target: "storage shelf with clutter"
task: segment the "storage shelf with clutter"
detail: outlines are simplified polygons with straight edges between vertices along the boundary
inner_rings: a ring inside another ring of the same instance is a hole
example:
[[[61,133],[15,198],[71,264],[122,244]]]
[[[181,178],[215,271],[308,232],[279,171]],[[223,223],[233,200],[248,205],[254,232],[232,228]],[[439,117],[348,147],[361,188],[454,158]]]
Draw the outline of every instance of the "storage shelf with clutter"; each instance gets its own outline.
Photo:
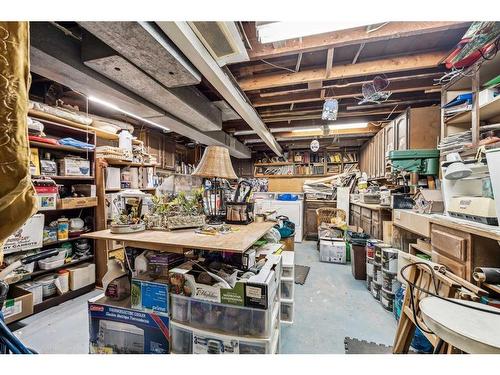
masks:
[[[28,124],[30,147],[30,171],[38,202],[38,212],[30,218],[19,230],[6,240],[3,263],[4,267],[22,257],[44,251],[58,250],[56,255],[20,268],[10,275],[7,281],[15,292],[23,307],[19,313],[9,312],[6,321],[10,323],[83,294],[93,288],[95,280],[94,249],[94,241],[80,238],[81,234],[95,229],[95,208],[98,203],[94,175],[95,133],[86,129],[77,127],[54,115],[49,118],[37,113],[37,118],[29,117]],[[78,281],[75,269],[85,265],[85,282],[78,284],[72,283],[72,275]],[[32,295],[32,300],[25,297]]]

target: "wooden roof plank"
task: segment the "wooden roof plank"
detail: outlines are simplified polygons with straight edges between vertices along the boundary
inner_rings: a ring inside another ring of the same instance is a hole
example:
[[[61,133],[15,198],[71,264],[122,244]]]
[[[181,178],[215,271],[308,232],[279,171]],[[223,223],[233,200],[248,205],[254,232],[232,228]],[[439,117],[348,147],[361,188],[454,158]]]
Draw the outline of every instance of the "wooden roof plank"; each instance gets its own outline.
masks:
[[[444,51],[439,52],[432,52],[421,54],[403,56],[363,62],[353,65],[350,64],[346,65],[333,66],[330,72],[330,78],[336,79],[354,77],[368,75],[429,68],[437,66],[448,53]],[[303,83],[322,81],[325,77],[325,73],[324,69],[310,69],[304,71],[293,73],[281,73],[259,76],[251,78],[246,78],[239,81],[240,88],[245,91],[284,86]]]
[[[255,27],[255,23],[245,23],[245,31],[252,45],[252,49],[248,51],[250,60],[255,60],[295,54],[298,52],[308,52],[335,47],[380,41],[438,32],[446,30],[464,28],[469,26],[471,22],[457,22],[453,21],[449,22],[434,21],[430,22],[391,22],[378,30],[371,32],[367,32],[365,27],[361,27],[304,37],[285,41],[279,46],[275,47],[272,43],[262,44],[257,41]]]

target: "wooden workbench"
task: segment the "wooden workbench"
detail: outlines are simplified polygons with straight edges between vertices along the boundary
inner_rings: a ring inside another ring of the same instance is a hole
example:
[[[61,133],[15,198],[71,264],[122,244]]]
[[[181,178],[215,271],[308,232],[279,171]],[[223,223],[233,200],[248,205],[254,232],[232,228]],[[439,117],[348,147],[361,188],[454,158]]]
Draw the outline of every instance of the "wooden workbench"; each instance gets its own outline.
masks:
[[[153,250],[181,253],[186,249],[197,249],[215,251],[224,251],[242,253],[248,249],[275,225],[275,222],[266,222],[262,223],[252,223],[248,225],[231,225],[236,231],[226,234],[208,235],[198,234],[192,229],[169,231],[146,230],[141,232],[124,234],[111,234],[109,229],[83,234],[82,237],[90,238],[100,240],[113,240],[125,243],[126,246],[136,247]]]

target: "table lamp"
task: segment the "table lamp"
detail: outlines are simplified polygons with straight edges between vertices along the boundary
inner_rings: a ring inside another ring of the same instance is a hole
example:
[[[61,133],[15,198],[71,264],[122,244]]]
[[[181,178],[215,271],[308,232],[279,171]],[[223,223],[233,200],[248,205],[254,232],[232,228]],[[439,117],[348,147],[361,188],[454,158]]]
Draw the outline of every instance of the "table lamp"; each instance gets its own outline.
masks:
[[[226,214],[225,195],[224,189],[221,183],[221,179],[237,179],[231,161],[228,148],[221,146],[208,146],[205,150],[201,160],[192,175],[201,177],[210,180],[211,184],[209,188],[205,188],[203,200],[205,212],[208,219],[208,224],[217,225],[223,223]]]

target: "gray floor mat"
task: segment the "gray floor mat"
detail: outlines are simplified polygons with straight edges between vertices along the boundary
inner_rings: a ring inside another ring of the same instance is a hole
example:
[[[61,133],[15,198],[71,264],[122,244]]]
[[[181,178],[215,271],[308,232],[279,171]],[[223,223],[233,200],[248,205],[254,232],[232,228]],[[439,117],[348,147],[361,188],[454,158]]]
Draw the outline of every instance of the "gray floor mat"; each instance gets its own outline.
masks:
[[[379,344],[373,342],[369,342],[364,340],[359,340],[355,338],[345,337],[344,341],[345,347],[345,353],[348,354],[392,354],[392,347],[387,345]]]
[[[311,267],[307,266],[299,265],[295,265],[295,283],[303,285],[305,282],[309,273]]]

